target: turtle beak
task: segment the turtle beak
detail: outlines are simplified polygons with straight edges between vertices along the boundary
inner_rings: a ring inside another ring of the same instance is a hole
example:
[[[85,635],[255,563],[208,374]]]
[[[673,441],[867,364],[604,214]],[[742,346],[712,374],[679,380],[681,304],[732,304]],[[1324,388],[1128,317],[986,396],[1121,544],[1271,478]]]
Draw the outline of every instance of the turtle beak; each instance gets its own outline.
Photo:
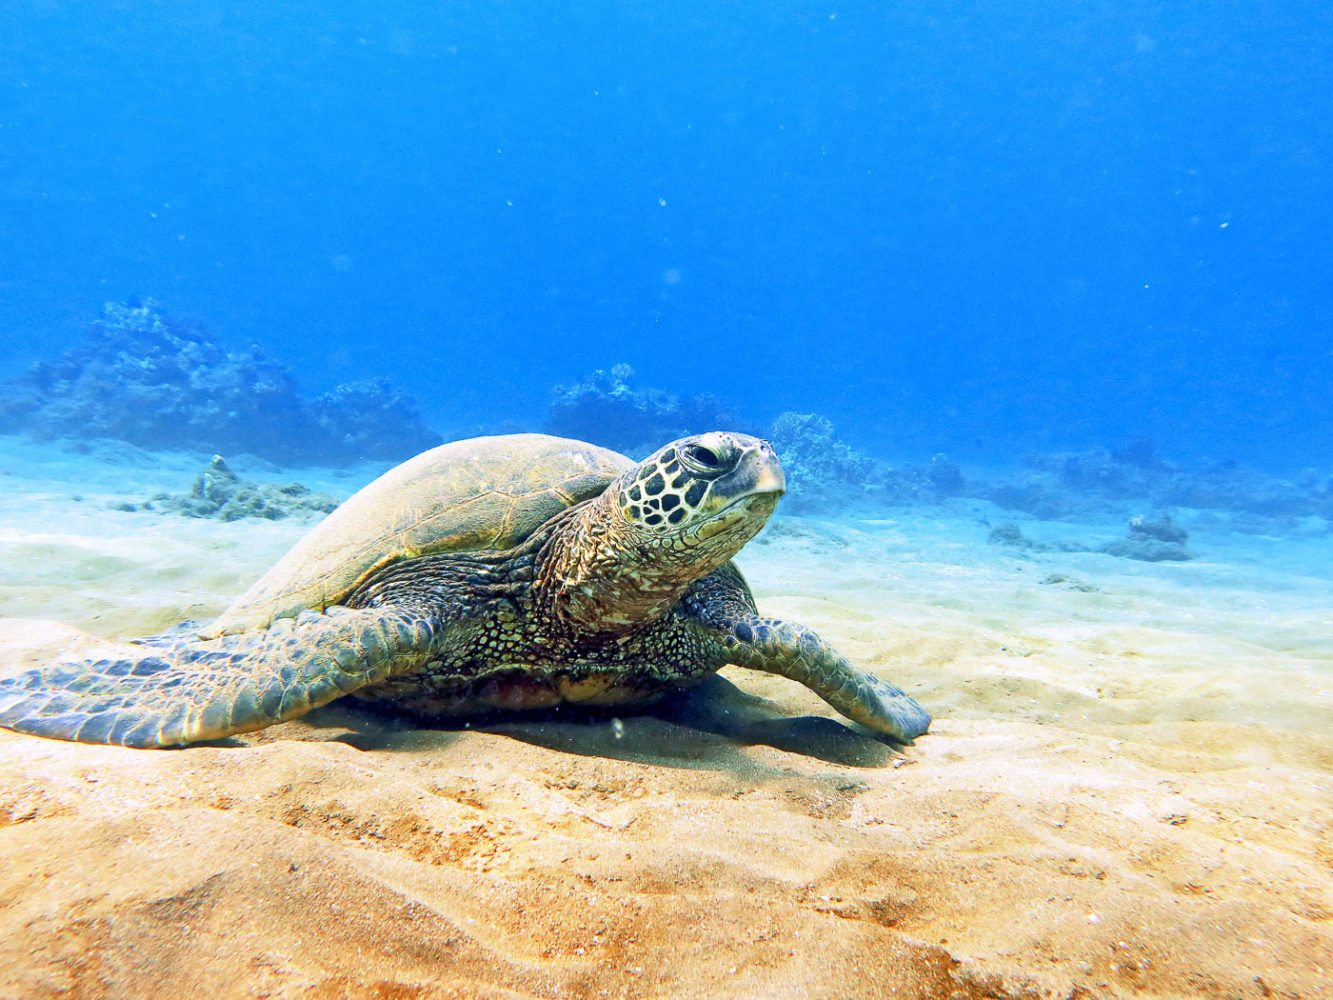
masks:
[[[780,462],[768,441],[737,434],[718,435],[722,440],[717,447],[730,446],[734,457],[729,471],[715,480],[710,493],[710,502],[718,508],[752,498],[769,497],[773,505],[786,489],[785,475]]]
[[[785,473],[776,454],[767,440],[762,442],[766,457],[756,476],[755,492],[772,492],[780,496],[786,492],[786,482]]]
[[[764,494],[782,495],[786,490],[785,474],[777,456],[769,443],[758,439],[751,439],[752,443],[745,450],[732,472],[725,477],[724,489],[733,496]]]

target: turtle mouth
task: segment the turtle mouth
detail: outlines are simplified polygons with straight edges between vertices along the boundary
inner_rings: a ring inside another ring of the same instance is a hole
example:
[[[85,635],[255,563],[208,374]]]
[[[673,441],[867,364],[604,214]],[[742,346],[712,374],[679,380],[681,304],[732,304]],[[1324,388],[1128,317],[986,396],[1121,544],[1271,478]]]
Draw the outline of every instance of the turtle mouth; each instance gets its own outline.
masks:
[[[740,507],[753,516],[761,516],[765,518],[772,514],[779,500],[785,492],[785,487],[761,492],[757,492],[738,499],[728,506],[727,510]]]
[[[751,537],[765,524],[786,489],[779,488],[757,492],[752,492],[736,498],[720,510],[698,523],[690,532],[691,539],[700,542],[705,542],[732,529],[742,522],[753,523]]]

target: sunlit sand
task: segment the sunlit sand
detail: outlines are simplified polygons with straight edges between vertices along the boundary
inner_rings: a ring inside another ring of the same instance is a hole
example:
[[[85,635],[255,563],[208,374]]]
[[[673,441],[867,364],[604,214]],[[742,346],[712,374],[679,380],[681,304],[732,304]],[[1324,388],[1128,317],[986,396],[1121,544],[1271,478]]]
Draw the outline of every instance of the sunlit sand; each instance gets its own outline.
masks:
[[[962,500],[841,519],[780,517],[739,558],[765,611],[809,623],[858,664],[901,685],[934,713],[932,733],[900,751],[848,726],[812,694],[787,680],[734,669],[678,701],[620,719],[547,717],[422,725],[339,704],[224,745],[155,752],[67,744],[0,732],[0,983],[19,983],[19,995],[544,997],[1333,996],[1333,541],[1327,534],[1280,537],[1229,532],[1225,517],[1183,513],[1194,561],[1146,564],[1095,553],[1029,553],[985,543],[992,526],[1013,516],[982,502]],[[210,618],[275,560],[314,522],[208,521],[112,508],[164,489],[184,490],[206,456],[87,457],[0,438],[0,671],[11,673],[58,652]],[[1101,543],[1124,533],[1120,516],[1086,524],[1022,521],[1030,537]],[[300,477],[311,486],[345,497],[378,469]]]

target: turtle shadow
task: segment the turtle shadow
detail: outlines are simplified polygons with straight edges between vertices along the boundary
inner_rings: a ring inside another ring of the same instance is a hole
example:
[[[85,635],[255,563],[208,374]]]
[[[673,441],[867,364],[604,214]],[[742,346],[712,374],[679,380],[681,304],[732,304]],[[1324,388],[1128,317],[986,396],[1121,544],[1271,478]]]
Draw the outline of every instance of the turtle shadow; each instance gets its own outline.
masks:
[[[769,701],[745,692],[723,677],[712,675],[693,688],[654,705],[613,710],[567,705],[544,711],[487,715],[447,720],[418,720],[389,708],[351,702],[331,705],[308,714],[303,721],[320,728],[335,727],[344,731],[330,738],[364,751],[414,751],[447,747],[468,731],[491,733],[560,752],[670,767],[715,769],[752,768],[755,761],[741,752],[743,747],[760,745],[842,766],[871,768],[887,766],[901,754],[902,744],[860,727],[853,728],[829,718],[775,716]]]
[[[785,752],[818,759],[830,764],[870,768],[887,766],[902,755],[903,743],[852,723],[845,723],[828,717],[775,715],[771,701],[746,692],[724,677],[713,674],[693,689],[662,703],[654,714],[676,724],[712,734],[740,746],[766,745]]]
[[[299,719],[245,735],[247,740],[254,743],[296,739],[303,742],[337,742],[364,752],[401,752],[448,749],[470,727],[461,718],[458,725],[442,724],[440,719],[424,721],[387,706],[345,698],[308,712]]]

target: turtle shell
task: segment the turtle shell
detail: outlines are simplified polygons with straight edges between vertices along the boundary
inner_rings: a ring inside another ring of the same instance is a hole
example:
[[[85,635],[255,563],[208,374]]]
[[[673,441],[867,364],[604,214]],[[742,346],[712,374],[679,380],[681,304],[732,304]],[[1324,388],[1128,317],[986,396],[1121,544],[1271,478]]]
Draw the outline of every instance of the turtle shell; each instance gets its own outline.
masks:
[[[321,610],[341,602],[372,573],[394,561],[433,553],[505,549],[517,545],[552,517],[576,503],[600,494],[617,475],[635,463],[621,454],[584,442],[538,434],[518,434],[468,439],[433,448],[392,469],[353,495],[303,538],[284,557],[201,633],[209,637],[267,627],[276,619],[293,617],[305,610]]]

